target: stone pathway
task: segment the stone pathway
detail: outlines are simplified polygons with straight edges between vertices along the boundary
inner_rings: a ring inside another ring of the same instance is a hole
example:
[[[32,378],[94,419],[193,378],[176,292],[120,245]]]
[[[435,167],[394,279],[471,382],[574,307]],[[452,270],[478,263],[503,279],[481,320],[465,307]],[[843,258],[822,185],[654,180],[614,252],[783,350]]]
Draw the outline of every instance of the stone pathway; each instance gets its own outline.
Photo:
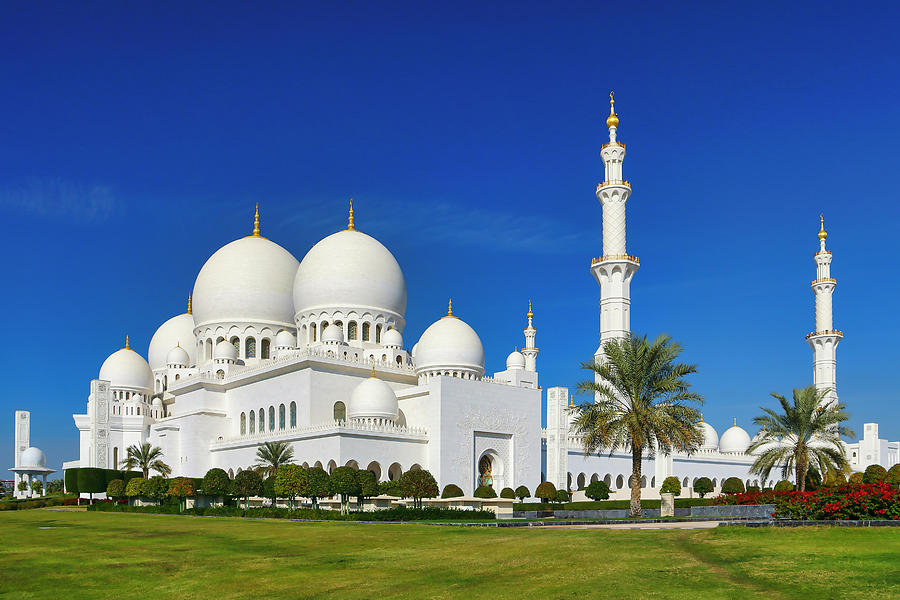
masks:
[[[718,527],[721,522],[719,519],[714,521],[693,521],[671,522],[661,522],[649,523],[634,522],[611,524],[583,525],[560,525],[552,527],[552,529],[659,529],[712,529]]]

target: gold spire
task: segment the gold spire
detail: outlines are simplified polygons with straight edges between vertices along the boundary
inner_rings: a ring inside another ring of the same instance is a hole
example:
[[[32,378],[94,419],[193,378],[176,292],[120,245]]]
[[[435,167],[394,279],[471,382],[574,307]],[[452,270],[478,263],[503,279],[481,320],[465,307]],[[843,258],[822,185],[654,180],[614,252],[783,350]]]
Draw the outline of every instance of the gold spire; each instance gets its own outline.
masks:
[[[824,241],[827,237],[827,233],[824,227],[824,215],[820,213],[820,230],[818,234],[819,239]]]
[[[452,312],[452,298],[450,298],[448,302],[448,310],[447,314],[444,318],[457,318]]]
[[[614,94],[611,90],[610,95],[610,114],[606,122],[608,127],[612,128],[618,126],[619,120],[615,113],[614,106]]]
[[[130,349],[129,338],[128,334],[126,334],[126,338],[125,349]]]
[[[736,419],[735,417],[734,419],[733,426],[735,427],[737,426]]]
[[[192,313],[192,294],[189,294],[187,310],[187,314],[191,315]]]
[[[574,407],[574,404],[572,396],[570,396],[569,408],[570,407]]]
[[[528,312],[526,316],[528,319],[532,319],[534,315],[532,309],[532,302],[530,298],[529,300],[529,307]]]
[[[355,231],[353,211],[353,200],[351,197],[349,204],[349,210],[348,225],[347,230],[351,231]]]
[[[252,237],[261,237],[260,232],[260,223],[258,205],[257,201],[256,206],[254,221],[254,226],[252,234]]]
[[[375,365],[373,363],[372,368],[370,378],[377,378],[375,369]]]
[[[703,415],[704,414],[700,413],[700,422],[703,422]]]

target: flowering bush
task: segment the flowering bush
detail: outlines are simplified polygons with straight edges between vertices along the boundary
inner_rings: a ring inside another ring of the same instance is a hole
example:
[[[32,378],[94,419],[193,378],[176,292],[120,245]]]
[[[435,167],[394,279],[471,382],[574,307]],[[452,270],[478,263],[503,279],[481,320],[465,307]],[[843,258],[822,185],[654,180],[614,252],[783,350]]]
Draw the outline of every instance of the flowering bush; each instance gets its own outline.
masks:
[[[717,504],[776,504],[774,516],[783,518],[821,520],[847,520],[870,519],[900,520],[900,488],[884,483],[846,485],[806,492],[792,491],[768,491],[755,493],[751,492],[721,496],[713,500]]]

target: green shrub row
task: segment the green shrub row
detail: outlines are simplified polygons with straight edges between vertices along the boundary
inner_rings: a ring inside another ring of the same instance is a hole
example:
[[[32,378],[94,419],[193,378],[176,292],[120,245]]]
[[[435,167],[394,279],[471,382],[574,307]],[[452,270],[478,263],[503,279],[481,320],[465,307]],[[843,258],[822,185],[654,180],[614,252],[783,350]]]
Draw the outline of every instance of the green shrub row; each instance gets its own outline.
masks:
[[[342,521],[449,521],[494,520],[495,516],[492,511],[431,507],[415,508],[397,507],[369,512],[352,512],[345,514],[332,510],[301,508],[297,509],[262,507],[245,509],[233,506],[218,506],[186,509],[181,514],[204,516],[223,516],[234,517]],[[140,507],[107,503],[89,506],[88,511],[107,512],[123,512],[175,514],[180,513],[178,504],[165,504],[157,506],[146,506]]]
[[[575,510],[605,510],[630,509],[630,500],[604,500],[598,501],[568,502],[563,504],[555,503],[519,503],[513,504],[513,509],[517,511]],[[707,506],[713,504],[713,499],[689,498],[675,498],[675,508],[688,508],[694,506]],[[661,501],[657,499],[643,499],[641,503],[642,508],[660,508]]]
[[[0,511],[21,510],[46,507],[47,506],[58,506],[63,504],[64,499],[61,495],[41,498],[31,499],[13,499],[0,501]]]

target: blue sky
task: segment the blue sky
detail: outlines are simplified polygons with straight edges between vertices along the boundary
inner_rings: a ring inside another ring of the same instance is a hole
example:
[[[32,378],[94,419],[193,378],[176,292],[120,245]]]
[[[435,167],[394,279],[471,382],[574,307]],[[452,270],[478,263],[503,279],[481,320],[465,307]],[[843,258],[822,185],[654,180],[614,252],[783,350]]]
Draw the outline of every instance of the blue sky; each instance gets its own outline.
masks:
[[[896,236],[900,118],[896,4],[823,5],[758,2],[739,7],[703,3],[447,4],[345,2],[341,3],[183,6],[179,3],[6,4],[0,26],[0,194],[3,312],[9,316],[2,353],[5,374],[0,406],[0,463],[12,465],[12,411],[32,410],[32,443],[45,449],[52,467],[77,456],[77,433],[70,415],[84,411],[90,380],[127,334],[143,355],[156,326],[182,310],[200,266],[219,247],[250,232],[254,202],[259,202],[264,234],[300,257],[318,240],[345,226],[347,197],[355,197],[357,227],[391,248],[404,270],[409,290],[408,345],[454,300],[454,311],[477,329],[486,347],[488,371],[500,370],[513,346],[520,346],[528,298],[534,299],[542,384],[572,386],[586,375],[578,367],[597,347],[599,290],[588,270],[589,259],[601,253],[601,209],[592,191],[604,172],[600,156],[610,89],[616,90],[620,138],[629,147],[624,170],[635,191],[628,205],[628,250],[642,259],[632,286],[632,327],[637,333],[669,333],[684,345],[684,359],[700,365],[694,386],[708,399],[703,414],[720,432],[735,418],[746,427],[772,393],[811,383],[813,358],[803,336],[814,327],[812,281],[819,212],[825,212],[836,279],[835,325],[846,333],[838,353],[838,389],[859,434],[865,421],[879,421],[883,437],[900,438],[896,388],[888,382],[898,360]]]

